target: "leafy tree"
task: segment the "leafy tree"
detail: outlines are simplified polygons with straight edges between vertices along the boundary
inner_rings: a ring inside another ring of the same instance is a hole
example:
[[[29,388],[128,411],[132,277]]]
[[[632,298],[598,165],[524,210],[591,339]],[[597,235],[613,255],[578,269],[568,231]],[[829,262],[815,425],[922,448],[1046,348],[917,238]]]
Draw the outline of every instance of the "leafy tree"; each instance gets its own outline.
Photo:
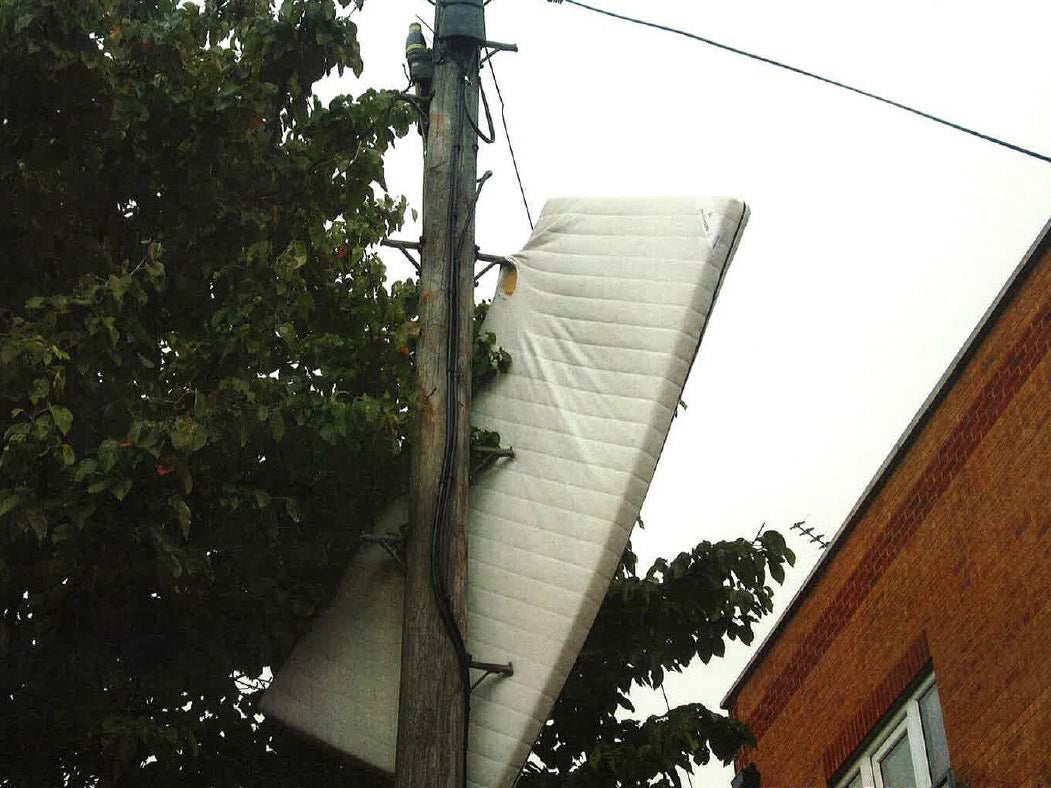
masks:
[[[404,203],[385,194],[382,155],[408,127],[411,114],[388,92],[368,91],[321,106],[312,96],[313,83],[332,70],[362,70],[354,23],[330,0],[210,0],[201,5],[173,0],[0,0],[0,434],[0,786],[299,786],[320,780],[383,784],[256,716],[253,691],[263,667],[280,664],[332,593],[363,528],[405,487],[405,451],[414,405],[411,377],[416,282],[388,282],[374,246],[401,225]],[[537,751],[526,785],[640,785],[692,760],[728,756],[748,735],[736,725],[693,704],[639,724],[618,718],[632,681],[659,685],[665,671],[720,653],[724,637],[750,639],[753,620],[771,609],[766,570],[777,580],[790,552],[769,533],[758,547],[741,542],[706,545],[637,577],[630,550]],[[476,381],[496,373],[509,361],[487,335],[476,346]]]
[[[768,576],[782,583],[786,564],[794,564],[794,555],[778,532],[767,531],[753,543],[743,539],[701,544],[669,561],[659,558],[643,576],[636,573],[636,557],[629,545],[587,639],[519,783],[524,788],[597,788],[609,786],[681,786],[677,770],[707,763],[712,756],[728,762],[742,746],[756,743],[745,725],[698,703],[684,704],[642,721],[629,716],[636,711],[627,694],[634,685],[661,688],[666,671],[680,671],[696,657],[707,664],[713,656],[722,657],[726,638],[752,643],[754,623],[773,610]]]
[[[355,25],[328,0],[287,0],[274,15],[265,1],[235,0],[198,5],[170,0],[1,0],[0,19],[0,418],[0,784],[58,786],[109,784],[298,785],[347,768],[259,723],[231,676],[257,677],[264,666],[279,664],[333,591],[363,524],[404,485],[415,286],[404,282],[385,287],[383,266],[369,250],[401,224],[403,204],[383,194],[382,154],[408,127],[409,113],[387,93],[372,91],[319,106],[310,86],[332,69],[361,71]]]

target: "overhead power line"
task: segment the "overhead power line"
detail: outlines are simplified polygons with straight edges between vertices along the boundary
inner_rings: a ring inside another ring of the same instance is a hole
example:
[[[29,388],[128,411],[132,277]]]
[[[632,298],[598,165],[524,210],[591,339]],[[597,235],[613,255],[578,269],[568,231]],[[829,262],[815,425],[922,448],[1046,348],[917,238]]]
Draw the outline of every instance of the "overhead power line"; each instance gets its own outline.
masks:
[[[564,3],[617,19],[679,35],[695,41],[825,83],[897,108],[958,131],[1047,163],[1051,163],[1051,157],[970,128],[882,96],[794,66],[704,37],[684,30],[621,14],[586,4],[577,0],[549,0],[547,2]]]

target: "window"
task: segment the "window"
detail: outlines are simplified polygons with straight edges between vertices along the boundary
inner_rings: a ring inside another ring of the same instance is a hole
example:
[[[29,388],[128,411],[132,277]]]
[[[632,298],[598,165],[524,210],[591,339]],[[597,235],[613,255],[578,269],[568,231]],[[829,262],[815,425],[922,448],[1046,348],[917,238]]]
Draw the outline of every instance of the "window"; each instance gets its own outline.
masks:
[[[948,750],[937,687],[933,675],[923,681],[898,710],[876,734],[857,759],[845,772],[845,776],[838,784],[839,788],[952,788],[953,783],[949,766]]]

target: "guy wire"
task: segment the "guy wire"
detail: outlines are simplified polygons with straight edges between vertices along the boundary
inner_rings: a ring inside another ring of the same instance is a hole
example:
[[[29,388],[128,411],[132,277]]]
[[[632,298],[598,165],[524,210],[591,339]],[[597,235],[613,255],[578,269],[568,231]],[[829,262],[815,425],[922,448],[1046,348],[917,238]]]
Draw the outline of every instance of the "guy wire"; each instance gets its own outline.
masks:
[[[495,72],[492,59],[487,62],[500,103],[502,122],[515,173],[530,229],[534,229],[534,223],[531,214],[513,144],[510,136],[506,114],[505,102]]]

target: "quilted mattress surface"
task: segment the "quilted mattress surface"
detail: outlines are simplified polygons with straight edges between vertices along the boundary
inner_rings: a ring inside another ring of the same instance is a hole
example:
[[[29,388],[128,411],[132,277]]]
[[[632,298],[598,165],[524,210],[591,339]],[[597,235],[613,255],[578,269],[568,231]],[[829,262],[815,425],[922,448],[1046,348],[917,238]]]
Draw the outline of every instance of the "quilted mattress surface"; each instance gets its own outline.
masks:
[[[485,325],[512,356],[512,368],[474,398],[472,423],[497,432],[516,454],[483,474],[472,487],[469,533],[467,640],[474,659],[514,663],[514,676],[487,679],[473,692],[467,778],[473,787],[505,788],[514,782],[585,640],[642,505],[718,289],[748,215],[744,203],[726,198],[563,199],[548,202],[526,247],[502,271]],[[397,569],[378,546],[369,545],[354,557],[337,598],[281,669],[260,704],[264,712],[357,759],[391,773],[394,767],[401,634],[402,582]],[[392,533],[405,518],[404,502],[393,506],[376,529]]]

